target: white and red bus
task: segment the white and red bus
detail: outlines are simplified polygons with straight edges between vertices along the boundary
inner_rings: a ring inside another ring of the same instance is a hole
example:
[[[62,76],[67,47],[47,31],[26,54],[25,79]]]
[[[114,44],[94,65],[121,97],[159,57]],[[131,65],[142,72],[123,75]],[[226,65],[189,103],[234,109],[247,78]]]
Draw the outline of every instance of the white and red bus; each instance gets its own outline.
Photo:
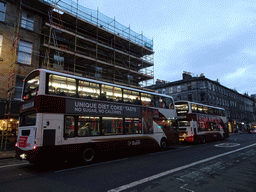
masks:
[[[16,158],[22,159],[26,159],[33,163],[39,162],[43,159],[47,158],[49,159],[59,157],[66,158],[75,156],[87,163],[93,161],[95,156],[100,155],[100,151],[138,147],[145,147],[158,146],[164,149],[170,144],[179,142],[179,137],[177,115],[172,97],[143,90],[118,85],[81,77],[52,71],[44,69],[38,69],[31,72],[24,80],[23,99],[21,106],[20,117],[16,147]]]
[[[229,136],[227,128],[227,119],[225,109],[198,103],[187,101],[179,101],[175,102],[176,109],[178,118],[179,130],[179,142],[192,142],[205,143],[206,141],[210,141],[223,139]]]

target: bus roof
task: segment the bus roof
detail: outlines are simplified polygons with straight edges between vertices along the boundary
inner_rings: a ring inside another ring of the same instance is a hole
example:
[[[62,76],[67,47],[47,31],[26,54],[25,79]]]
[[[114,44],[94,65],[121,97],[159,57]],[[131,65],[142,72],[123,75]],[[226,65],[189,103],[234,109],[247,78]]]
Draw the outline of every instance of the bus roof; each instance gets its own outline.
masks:
[[[196,104],[209,107],[218,109],[222,110],[226,110],[224,108],[218,107],[213,106],[200,103],[198,103],[190,101],[182,100],[178,100],[180,101],[176,101],[175,104],[178,103],[176,104],[181,103],[189,103]]]

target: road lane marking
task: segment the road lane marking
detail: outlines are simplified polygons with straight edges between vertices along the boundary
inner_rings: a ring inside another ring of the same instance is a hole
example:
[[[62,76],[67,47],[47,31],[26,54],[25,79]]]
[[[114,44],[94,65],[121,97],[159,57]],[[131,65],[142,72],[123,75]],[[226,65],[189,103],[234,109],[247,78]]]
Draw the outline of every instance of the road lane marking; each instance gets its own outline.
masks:
[[[219,144],[216,144],[215,147],[235,147],[241,145],[238,143],[223,143]]]
[[[117,192],[125,190],[136,186],[159,178],[170,174],[187,168],[203,163],[217,158],[231,154],[242,150],[256,145],[256,143],[249,145],[238,149],[221,154],[195,162],[170,170],[154,175],[137,181],[121,186],[114,189],[111,189],[107,191],[109,192]]]

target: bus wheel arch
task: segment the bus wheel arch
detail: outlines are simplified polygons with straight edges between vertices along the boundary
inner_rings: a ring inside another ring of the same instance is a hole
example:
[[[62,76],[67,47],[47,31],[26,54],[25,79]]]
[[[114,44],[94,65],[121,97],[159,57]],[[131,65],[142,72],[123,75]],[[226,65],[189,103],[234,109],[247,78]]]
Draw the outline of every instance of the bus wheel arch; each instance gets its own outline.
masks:
[[[84,163],[90,163],[94,161],[95,157],[95,152],[94,148],[90,147],[86,147],[82,152],[82,159]]]

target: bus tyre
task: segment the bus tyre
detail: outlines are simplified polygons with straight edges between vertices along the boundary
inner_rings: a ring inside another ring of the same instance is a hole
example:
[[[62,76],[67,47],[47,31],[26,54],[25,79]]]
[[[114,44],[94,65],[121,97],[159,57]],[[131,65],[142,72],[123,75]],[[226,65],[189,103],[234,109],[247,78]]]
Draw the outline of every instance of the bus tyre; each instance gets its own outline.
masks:
[[[163,150],[167,149],[168,145],[167,140],[164,138],[163,137],[160,143],[161,149]]]
[[[201,139],[201,143],[203,144],[207,143],[206,142],[204,135]]]
[[[93,149],[91,148],[87,148],[83,151],[82,155],[82,159],[84,163],[90,163],[94,160],[95,156],[95,153]]]

